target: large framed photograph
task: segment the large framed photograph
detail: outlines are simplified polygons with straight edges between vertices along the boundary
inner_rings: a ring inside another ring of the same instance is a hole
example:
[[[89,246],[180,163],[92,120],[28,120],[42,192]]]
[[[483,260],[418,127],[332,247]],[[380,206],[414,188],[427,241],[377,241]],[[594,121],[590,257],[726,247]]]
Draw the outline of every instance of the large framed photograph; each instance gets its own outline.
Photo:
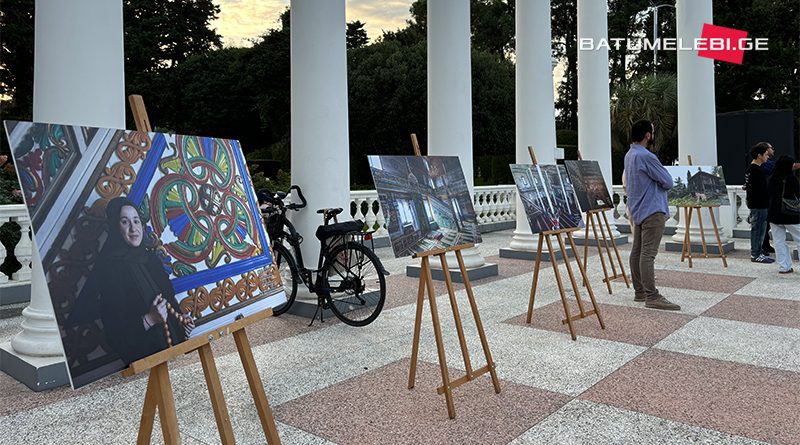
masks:
[[[470,193],[458,158],[439,156],[369,156],[370,167],[386,222],[392,247],[396,258],[432,250],[452,247],[469,243],[480,243],[481,239]]]
[[[576,194],[580,207],[581,211],[585,212],[595,210],[600,210],[613,209],[614,205],[613,200],[605,183],[599,163],[591,160],[566,160],[564,164]]]
[[[540,165],[512,164],[510,167],[533,234],[563,229],[580,228],[584,226],[578,201],[564,165]]]
[[[691,206],[695,205],[706,206],[714,206],[731,205],[727,190],[722,167],[718,166],[667,166],[666,168],[673,179],[673,188],[668,191],[668,203],[672,206]]]
[[[273,261],[250,178],[239,144],[236,140],[41,123],[6,121],[5,125],[57,321],[73,388],[77,388],[122,369],[132,362],[233,321],[236,317],[249,315],[286,302],[280,278]]]

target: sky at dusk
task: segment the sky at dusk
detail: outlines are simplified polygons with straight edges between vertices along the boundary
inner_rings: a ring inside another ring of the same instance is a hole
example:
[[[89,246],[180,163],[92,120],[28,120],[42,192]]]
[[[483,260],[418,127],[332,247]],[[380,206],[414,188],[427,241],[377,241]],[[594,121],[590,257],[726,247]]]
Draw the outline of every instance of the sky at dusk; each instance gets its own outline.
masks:
[[[214,3],[220,6],[219,18],[212,23],[222,37],[225,46],[250,46],[249,40],[257,38],[269,29],[279,27],[278,17],[290,5],[290,0],[214,0]],[[409,10],[412,0],[346,0],[346,18],[348,22],[359,20],[365,23],[365,28],[371,41],[381,35],[384,30],[391,31],[404,27],[406,20],[410,18]]]

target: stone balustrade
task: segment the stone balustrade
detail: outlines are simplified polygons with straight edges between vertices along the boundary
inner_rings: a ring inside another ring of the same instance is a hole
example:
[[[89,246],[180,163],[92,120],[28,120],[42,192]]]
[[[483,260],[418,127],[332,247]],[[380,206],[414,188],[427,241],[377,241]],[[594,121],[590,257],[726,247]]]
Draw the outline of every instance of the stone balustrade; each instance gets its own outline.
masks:
[[[15,231],[16,227],[9,227],[10,223],[15,223],[19,226],[21,234],[20,240],[12,249],[8,249],[0,242],[0,264],[4,263],[11,257],[16,257],[22,267],[12,274],[0,273],[0,304],[6,304],[29,300],[29,296],[19,295],[21,293],[29,293],[28,288],[31,278],[31,269],[32,243],[30,233],[30,221],[24,205],[18,204],[14,205],[0,205],[0,226],[6,230],[10,229]]]
[[[509,226],[496,223],[507,223],[512,224],[516,222],[516,187],[512,185],[499,185],[495,186],[476,186],[473,196],[473,203],[477,216],[478,223],[485,228],[498,227],[506,228]],[[389,235],[385,228],[386,222],[380,207],[377,190],[350,191],[351,202],[350,211],[352,219],[362,219],[368,227],[376,231],[376,236],[384,236]]]
[[[478,215],[478,223],[491,231],[492,223],[514,222],[516,218],[515,198],[516,200],[516,187],[512,185],[498,185],[496,186],[476,186],[473,196],[473,204]],[[745,193],[741,185],[730,185],[727,187],[731,206],[721,206],[719,225],[725,229],[724,236],[747,237],[749,232],[749,226],[747,219],[749,212],[745,200]],[[379,235],[386,235],[385,220],[380,208],[377,192],[373,190],[351,191],[351,216],[355,219],[361,219]],[[630,222],[627,215],[626,196],[621,185],[613,185],[612,196],[615,203],[614,222],[619,230],[624,233],[630,233]],[[676,207],[670,205],[670,217],[666,224],[668,234],[674,234],[680,218]]]

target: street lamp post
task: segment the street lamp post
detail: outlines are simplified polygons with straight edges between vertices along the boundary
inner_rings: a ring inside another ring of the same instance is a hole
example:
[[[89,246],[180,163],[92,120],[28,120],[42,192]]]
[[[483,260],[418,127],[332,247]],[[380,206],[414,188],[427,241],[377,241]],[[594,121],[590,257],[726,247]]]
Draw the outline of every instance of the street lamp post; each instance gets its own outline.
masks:
[[[658,10],[663,7],[670,7],[675,9],[675,6],[670,4],[661,4],[657,5],[651,6],[637,13],[635,16],[637,22],[642,21],[651,11],[653,14],[653,39],[652,43],[653,49],[653,69],[655,73],[657,65],[657,57],[658,45],[657,45],[659,24],[658,19]]]

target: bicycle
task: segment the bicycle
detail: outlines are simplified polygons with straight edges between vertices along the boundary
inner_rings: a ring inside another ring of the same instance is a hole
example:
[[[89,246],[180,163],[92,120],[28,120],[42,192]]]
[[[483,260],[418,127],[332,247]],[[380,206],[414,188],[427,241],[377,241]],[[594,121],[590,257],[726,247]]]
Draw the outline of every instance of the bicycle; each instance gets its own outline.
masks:
[[[260,190],[257,194],[273,253],[273,261],[280,272],[288,302],[273,308],[273,315],[284,314],[293,304],[297,295],[298,283],[303,283],[310,292],[317,295],[317,309],[308,326],[312,326],[318,312],[322,323],[325,309],[329,308],[338,319],[351,326],[365,326],[375,320],[383,308],[386,294],[385,278],[388,274],[379,259],[370,248],[365,245],[365,241],[372,241],[372,231],[363,232],[364,223],[359,220],[339,223],[337,217],[344,209],[330,208],[316,210],[323,216],[323,225],[319,226],[315,234],[321,244],[316,270],[306,268],[300,246],[304,240],[286,216],[287,210],[298,211],[306,206],[307,202],[299,186],[293,185],[288,192],[273,193],[267,189]],[[294,190],[302,203],[283,202]]]

